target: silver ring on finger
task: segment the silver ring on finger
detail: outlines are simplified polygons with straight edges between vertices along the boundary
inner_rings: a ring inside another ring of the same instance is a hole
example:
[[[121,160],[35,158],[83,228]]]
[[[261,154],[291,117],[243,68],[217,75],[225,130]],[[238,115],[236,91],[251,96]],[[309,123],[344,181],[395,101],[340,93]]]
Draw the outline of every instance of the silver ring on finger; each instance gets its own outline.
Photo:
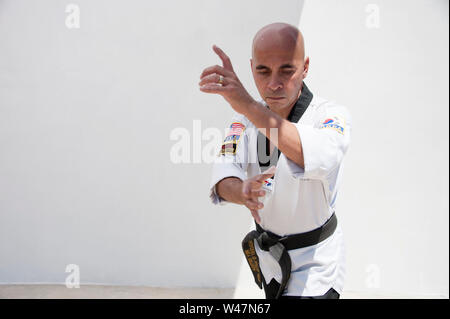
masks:
[[[219,78],[218,83],[222,85],[225,83],[223,83],[224,77],[221,75],[219,75]]]

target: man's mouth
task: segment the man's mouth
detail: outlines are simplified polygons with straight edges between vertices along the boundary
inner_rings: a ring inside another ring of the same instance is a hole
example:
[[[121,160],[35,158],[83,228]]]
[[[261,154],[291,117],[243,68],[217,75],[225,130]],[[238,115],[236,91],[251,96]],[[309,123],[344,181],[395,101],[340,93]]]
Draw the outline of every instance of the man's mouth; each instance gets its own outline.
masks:
[[[283,97],[267,97],[267,99],[276,100],[280,100],[285,98]]]

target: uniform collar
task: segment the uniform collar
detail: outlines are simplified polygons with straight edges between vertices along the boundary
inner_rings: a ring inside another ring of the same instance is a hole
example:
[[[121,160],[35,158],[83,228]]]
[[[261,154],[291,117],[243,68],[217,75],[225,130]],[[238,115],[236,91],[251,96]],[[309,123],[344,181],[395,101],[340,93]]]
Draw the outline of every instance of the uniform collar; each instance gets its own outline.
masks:
[[[287,119],[291,122],[298,123],[298,122],[308,107],[311,102],[313,98],[313,95],[304,82],[303,81],[303,85],[301,94],[297,101],[291,110],[291,111]]]

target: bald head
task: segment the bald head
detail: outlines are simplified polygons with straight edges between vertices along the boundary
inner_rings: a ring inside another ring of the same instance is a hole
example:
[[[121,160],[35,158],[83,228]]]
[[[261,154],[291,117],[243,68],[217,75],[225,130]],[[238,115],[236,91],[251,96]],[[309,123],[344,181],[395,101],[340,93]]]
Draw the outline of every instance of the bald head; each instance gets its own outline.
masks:
[[[254,57],[257,52],[278,52],[289,53],[303,59],[305,55],[304,42],[302,33],[294,26],[284,23],[274,23],[265,26],[257,32],[253,40],[252,51],[252,57]]]
[[[294,26],[284,23],[274,23],[264,27],[258,31],[253,40],[251,64],[252,71],[255,83],[261,96],[272,111],[277,113],[285,119],[301,94],[303,80],[307,75],[309,67],[309,58],[305,56],[304,41],[301,32]]]

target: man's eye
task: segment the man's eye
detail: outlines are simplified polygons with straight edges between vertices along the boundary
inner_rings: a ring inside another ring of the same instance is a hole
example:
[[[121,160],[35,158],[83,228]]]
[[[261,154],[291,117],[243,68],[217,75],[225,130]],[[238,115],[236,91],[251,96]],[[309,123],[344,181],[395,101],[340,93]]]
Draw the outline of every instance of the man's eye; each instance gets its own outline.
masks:
[[[283,73],[286,74],[292,74],[296,71],[294,70],[284,70]]]
[[[270,73],[267,71],[261,71],[257,73],[261,75],[266,75]]]

